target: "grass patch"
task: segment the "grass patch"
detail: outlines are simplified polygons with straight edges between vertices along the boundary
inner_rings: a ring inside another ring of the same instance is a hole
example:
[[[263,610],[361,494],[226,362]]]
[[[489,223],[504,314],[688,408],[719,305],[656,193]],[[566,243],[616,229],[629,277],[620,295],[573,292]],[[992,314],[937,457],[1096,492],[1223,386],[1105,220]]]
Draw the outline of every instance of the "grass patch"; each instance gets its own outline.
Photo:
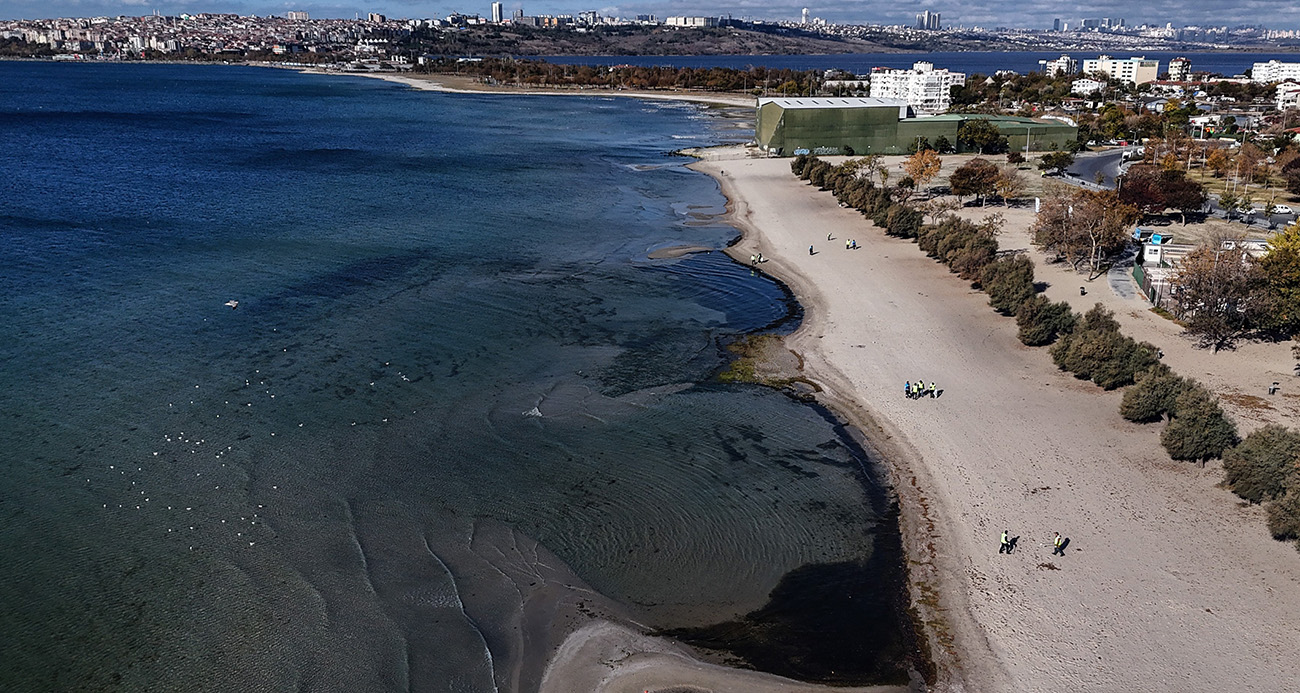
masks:
[[[1164,308],[1159,306],[1153,306],[1148,310],[1153,313],[1174,323],[1186,329],[1186,323],[1176,318],[1171,312]]]
[[[777,388],[787,387],[800,379],[793,373],[797,359],[785,346],[781,337],[774,335],[751,335],[740,338],[726,347],[735,357],[717,377],[722,382],[759,384]]]

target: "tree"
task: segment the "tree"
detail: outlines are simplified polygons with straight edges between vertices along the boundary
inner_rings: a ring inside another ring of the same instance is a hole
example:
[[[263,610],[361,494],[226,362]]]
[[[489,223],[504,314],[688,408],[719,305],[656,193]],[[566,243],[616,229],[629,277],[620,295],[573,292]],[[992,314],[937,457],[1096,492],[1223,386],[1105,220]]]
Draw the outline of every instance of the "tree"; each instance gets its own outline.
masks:
[[[1275,424],[1271,424],[1250,433],[1237,445],[1225,451],[1223,455],[1225,482],[1237,495],[1253,503],[1276,499],[1285,492],[1285,483],[1290,476],[1300,471],[1300,432]]]
[[[1074,331],[1061,337],[1050,352],[1057,366],[1072,373],[1078,378],[1091,380],[1105,389],[1110,390],[1133,383],[1136,375],[1156,365],[1156,347],[1147,343],[1139,343],[1121,334],[1112,313],[1098,303],[1084,317]]]
[[[1021,304],[1015,313],[1018,327],[1018,337],[1022,343],[1028,346],[1044,346],[1056,341],[1059,335],[1069,333],[1074,329],[1077,319],[1069,304],[1064,302],[1052,302],[1043,295],[1035,295]]]
[[[1162,174],[1162,188],[1167,208],[1177,209],[1181,215],[1182,225],[1186,226],[1188,213],[1196,212],[1203,209],[1208,199],[1204,186],[1200,182],[1188,179],[1182,171],[1167,171]]]
[[[917,187],[923,187],[937,176],[942,164],[940,157],[931,149],[922,149],[903,162],[903,169],[914,182]]]
[[[989,303],[996,311],[1005,315],[1015,315],[1023,303],[1035,295],[1033,265],[1032,261],[1025,255],[1017,255],[1011,258],[1000,259],[985,266],[982,271],[980,279],[981,288],[989,295]]]
[[[1017,198],[1023,193],[1024,184],[1016,166],[1008,165],[999,168],[994,184],[995,191],[1002,200],[1005,207],[1011,200]]]
[[[1205,460],[1220,457],[1226,449],[1236,443],[1236,427],[1227,417],[1211,393],[1201,385],[1197,384],[1185,388],[1176,399],[1175,414],[1161,434],[1161,443],[1174,460],[1200,461],[1203,465]]]
[[[1013,164],[1017,166],[1025,162],[1025,157],[1019,152],[1014,151],[1009,153],[1008,152],[1006,160],[1009,164]]]
[[[1282,497],[1267,506],[1267,524],[1270,532],[1275,539],[1282,540],[1290,540],[1300,537],[1300,481],[1293,477],[1288,489]]]
[[[1134,165],[1125,173],[1118,191],[1119,199],[1125,203],[1133,206],[1144,214],[1155,215],[1163,213],[1167,204],[1160,170],[1148,165]]]
[[[940,154],[946,154],[953,153],[955,150],[953,145],[946,136],[941,135],[934,141],[934,149]]]
[[[1205,165],[1212,171],[1216,177],[1223,177],[1228,171],[1232,169],[1232,160],[1228,153],[1222,148],[1217,148],[1210,152],[1206,159]]]
[[[1121,416],[1128,420],[1140,423],[1159,421],[1166,415],[1172,415],[1178,396],[1187,385],[1188,381],[1172,372],[1167,366],[1159,364],[1135,376],[1135,384],[1125,390],[1120,409]]]
[[[1267,298],[1264,275],[1239,242],[1229,247],[1201,246],[1182,257],[1170,281],[1176,316],[1185,322],[1187,331],[1200,338],[1203,346],[1211,346],[1216,350],[1228,345],[1252,326],[1253,321],[1267,312]]]
[[[1047,153],[1041,156],[1038,166],[1039,170],[1047,172],[1058,172],[1063,171],[1073,165],[1075,159],[1073,154],[1067,151],[1056,151]]]
[[[1006,150],[1008,146],[1007,138],[1001,132],[991,121],[985,118],[963,120],[958,128],[957,137],[958,145],[966,148],[975,150],[981,154],[995,154]]]
[[[975,195],[980,197],[982,207],[986,197],[996,191],[996,183],[999,172],[995,164],[985,159],[974,158],[954,171],[950,177],[949,181],[952,193],[960,198],[966,195]]]
[[[1050,189],[1031,230],[1034,243],[1048,252],[1056,252],[1068,260],[1076,271],[1088,266],[1090,279],[1097,277],[1104,271],[1106,262],[1127,247],[1130,237],[1129,228],[1137,219],[1140,213],[1132,206],[1122,203],[1115,191],[1071,190],[1062,185]]]
[[[1300,223],[1293,223],[1270,240],[1268,253],[1257,262],[1263,277],[1263,281],[1272,309],[1260,326],[1268,330],[1288,336],[1300,333]]]

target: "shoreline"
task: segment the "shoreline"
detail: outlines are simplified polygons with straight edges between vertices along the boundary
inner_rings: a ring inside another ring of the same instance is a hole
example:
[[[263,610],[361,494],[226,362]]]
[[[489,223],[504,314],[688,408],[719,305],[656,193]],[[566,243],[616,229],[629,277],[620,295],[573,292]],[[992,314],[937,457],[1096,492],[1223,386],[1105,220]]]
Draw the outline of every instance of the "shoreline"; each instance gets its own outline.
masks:
[[[778,259],[768,258],[771,266],[762,270],[791,291],[794,300],[803,307],[803,318],[798,328],[784,339],[787,348],[799,359],[801,376],[817,388],[815,403],[856,433],[857,440],[888,476],[887,480],[897,498],[906,583],[914,611],[911,618],[917,640],[924,643],[922,652],[936,676],[932,690],[982,690],[966,677],[967,666],[950,636],[944,635],[950,611],[967,614],[960,604],[939,605],[939,588],[934,585],[942,571],[932,544],[926,540],[942,523],[941,508],[934,508],[925,493],[928,471],[897,430],[862,403],[854,399],[845,377],[832,369],[807,369],[807,355],[790,345],[805,335],[821,333],[825,326],[825,311],[821,309],[816,284]],[[701,158],[687,167],[715,178],[726,201],[727,213],[718,218],[741,232],[737,240],[723,250],[739,264],[766,245],[764,233],[750,219],[745,199],[719,164],[716,170],[708,163],[720,163],[720,159]]]
[[[1247,506],[1219,486],[1217,464],[1201,468],[1171,461],[1158,444],[1159,430],[1124,421],[1117,415],[1119,392],[1105,392],[1056,369],[1045,350],[1025,347],[1015,338],[1015,322],[992,312],[986,298],[905,240],[887,237],[864,217],[791,175],[788,159],[752,159],[743,148],[731,146],[689,166],[717,179],[742,240],[727,250],[737,259],[761,250],[770,262],[764,270],[788,285],[805,309],[805,321],[786,343],[806,364],[803,374],[824,389],[818,398],[864,432],[889,466],[899,499],[912,600],[939,673],[933,690],[1114,690],[1120,681],[1145,681],[1158,691],[1283,690],[1300,675],[1300,664],[1278,658],[1274,645],[1293,640],[1300,603],[1300,563],[1291,547],[1272,540],[1262,526],[1260,508]],[[951,390],[934,401],[907,401],[895,390],[916,374]],[[997,534],[1005,527],[1021,540],[1014,557],[998,555]],[[1057,558],[1044,549],[1054,530],[1072,539],[1067,556]],[[848,237],[858,241],[860,252],[835,248]]]

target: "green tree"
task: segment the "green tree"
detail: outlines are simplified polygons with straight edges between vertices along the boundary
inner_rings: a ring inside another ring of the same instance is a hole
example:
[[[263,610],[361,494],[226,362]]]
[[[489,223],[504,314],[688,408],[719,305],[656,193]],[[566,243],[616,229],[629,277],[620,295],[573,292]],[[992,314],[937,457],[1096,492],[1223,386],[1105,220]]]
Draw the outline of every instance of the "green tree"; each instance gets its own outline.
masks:
[[[1074,331],[1061,337],[1050,352],[1057,366],[1072,373],[1078,378],[1091,380],[1107,391],[1133,383],[1137,374],[1155,365],[1157,348],[1147,343],[1139,343],[1121,334],[1112,313],[1097,303],[1084,317]]]
[[[1059,335],[1071,332],[1075,327],[1077,317],[1067,302],[1052,302],[1044,296],[1036,295],[1021,304],[1016,313],[1018,329],[1018,337],[1022,343],[1028,346],[1043,346],[1055,342]]]
[[[1258,263],[1270,301],[1272,310],[1261,322],[1261,327],[1288,336],[1300,334],[1300,223],[1293,223],[1282,232],[1275,235],[1269,242],[1269,251]]]
[[[957,137],[958,145],[969,150],[974,150],[981,154],[993,154],[1005,151],[1008,147],[1007,139],[991,121],[985,118],[963,120],[958,127]]]
[[[1238,496],[1255,503],[1276,499],[1284,493],[1287,479],[1300,471],[1300,432],[1275,424],[1270,424],[1248,434],[1240,443],[1224,452],[1223,459],[1225,482]]]
[[[1059,253],[1077,272],[1087,266],[1090,278],[1095,278],[1105,271],[1109,261],[1128,246],[1130,235],[1130,228],[1140,215],[1135,208],[1121,202],[1115,190],[1093,191],[1072,189],[1065,186],[1051,187],[1031,229],[1033,242],[1045,251]]]
[[[1292,481],[1287,491],[1282,497],[1267,506],[1267,523],[1269,530],[1275,539],[1282,540],[1293,540],[1300,536],[1300,482],[1293,477]]]
[[[1056,151],[1047,153],[1041,156],[1038,165],[1039,170],[1047,172],[1061,172],[1068,168],[1073,164],[1075,159],[1074,155],[1067,151]]]
[[[1120,413],[1125,419],[1140,423],[1159,421],[1166,415],[1172,415],[1178,396],[1187,385],[1188,381],[1174,373],[1166,365],[1160,364],[1135,375],[1135,384],[1126,389],[1121,402]]]
[[[1035,295],[1034,284],[1034,271],[1032,261],[1024,254],[991,262],[983,268],[980,279],[981,288],[989,295],[989,303],[997,311],[1005,315],[1015,315],[1022,304]]]
[[[1161,434],[1161,443],[1173,459],[1202,462],[1221,456],[1225,450],[1236,443],[1236,427],[1223,411],[1212,394],[1202,386],[1198,384],[1186,387],[1176,400],[1175,414]]]

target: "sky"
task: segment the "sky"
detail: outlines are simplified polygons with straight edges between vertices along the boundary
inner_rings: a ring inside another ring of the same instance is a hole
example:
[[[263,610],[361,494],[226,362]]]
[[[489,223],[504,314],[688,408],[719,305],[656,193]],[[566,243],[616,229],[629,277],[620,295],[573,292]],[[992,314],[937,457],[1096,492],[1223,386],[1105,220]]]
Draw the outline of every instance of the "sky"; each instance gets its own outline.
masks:
[[[1050,28],[1055,17],[1075,24],[1082,17],[1124,18],[1130,26],[1143,23],[1210,26],[1261,25],[1273,29],[1300,29],[1300,4],[1291,0],[1146,0],[1137,9],[1131,0],[1098,0],[1084,5],[1073,0],[1039,0],[1029,3],[982,0],[915,0],[903,3],[880,0],[627,0],[505,0],[506,15],[521,7],[526,14],[570,14],[593,9],[604,15],[629,17],[639,14],[653,14],[660,18],[676,15],[715,16],[771,20],[798,20],[803,7],[809,7],[810,15],[836,23],[912,24],[916,13],[926,10],[941,13],[945,26]],[[213,12],[263,15],[282,14],[290,10],[307,10],[313,18],[349,17],[370,12],[409,18],[442,17],[453,12],[490,16],[490,0],[1,0],[0,19],[133,15]]]

